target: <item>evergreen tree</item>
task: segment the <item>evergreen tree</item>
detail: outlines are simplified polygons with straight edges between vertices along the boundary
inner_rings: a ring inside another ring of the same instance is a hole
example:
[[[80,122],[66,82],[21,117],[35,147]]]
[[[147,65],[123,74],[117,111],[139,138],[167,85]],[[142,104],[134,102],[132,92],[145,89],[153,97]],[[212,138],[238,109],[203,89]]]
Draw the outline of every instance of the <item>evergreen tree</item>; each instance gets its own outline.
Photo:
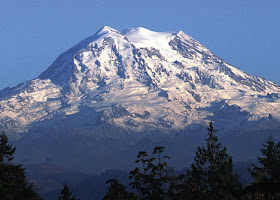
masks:
[[[28,183],[26,180],[25,172],[24,167],[23,169],[21,165],[14,165],[9,162],[13,160],[15,151],[16,148],[11,145],[8,144],[8,138],[7,136],[3,131],[0,135],[0,199],[11,200],[18,200],[16,199],[25,200],[35,200],[39,199],[38,195],[36,193],[33,188],[33,185]]]
[[[261,150],[263,157],[258,157],[259,164],[258,165],[252,164],[252,168],[250,171],[251,174],[254,179],[254,183],[249,187],[248,186],[248,190],[254,193],[264,194],[262,196],[266,199],[277,197],[280,198],[279,193],[280,195],[280,142],[276,145],[273,137],[269,137],[266,143]]]
[[[67,185],[65,184],[63,189],[62,189],[60,194],[58,198],[58,200],[76,200],[76,196],[74,194],[72,197],[72,193]]]
[[[129,193],[127,192],[125,187],[121,184],[119,182],[117,178],[115,178],[107,181],[106,183],[110,183],[110,187],[108,189],[108,193],[104,196],[103,200],[128,200],[132,198],[129,198]]]
[[[233,168],[232,157],[227,154],[226,147],[222,146],[218,141],[218,137],[213,134],[217,131],[214,130],[212,122],[210,122],[208,130],[208,136],[206,140],[206,147],[198,147],[194,160],[194,162],[188,170],[185,176],[185,182],[182,186],[182,192],[181,199],[198,199],[217,200],[221,199],[225,200],[230,199],[237,199],[238,195],[238,191],[240,187],[239,180],[238,176],[233,173]]]

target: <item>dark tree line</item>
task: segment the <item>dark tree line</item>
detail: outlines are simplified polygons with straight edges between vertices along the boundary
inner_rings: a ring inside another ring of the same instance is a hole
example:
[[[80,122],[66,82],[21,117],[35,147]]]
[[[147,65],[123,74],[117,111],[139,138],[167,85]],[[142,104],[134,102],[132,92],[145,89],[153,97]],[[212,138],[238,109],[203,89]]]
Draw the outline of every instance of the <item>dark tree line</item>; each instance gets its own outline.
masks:
[[[250,173],[254,180],[249,186],[242,186],[239,180],[239,176],[234,173],[232,157],[227,154],[227,149],[219,142],[211,121],[208,128],[208,135],[206,139],[206,145],[202,147],[198,147],[192,164],[185,174],[174,175],[172,168],[167,163],[169,157],[164,154],[164,147],[156,146],[151,157],[145,150],[138,153],[136,162],[140,166],[130,171],[131,187],[134,190],[130,194],[126,189],[116,178],[106,182],[110,184],[107,194],[102,198],[105,200],[116,200],[120,199],[127,200],[233,200],[237,199],[246,200],[276,200],[280,199],[280,142],[276,144],[273,138],[269,138],[261,150],[263,157],[258,157],[258,164],[252,164]]]
[[[115,178],[107,181],[110,186],[107,193],[103,199],[106,200],[221,200],[233,200],[237,199],[246,200],[276,200],[280,199],[280,142],[276,143],[273,138],[270,137],[261,149],[262,157],[258,157],[258,163],[251,165],[250,173],[254,181],[250,185],[244,186],[241,185],[238,175],[234,173],[232,157],[227,154],[227,149],[219,142],[214,130],[212,122],[210,122],[205,146],[197,148],[193,162],[190,167],[184,174],[176,175],[173,168],[168,165],[169,156],[165,155],[164,151],[164,147],[159,146],[155,147],[151,155],[144,151],[138,153],[136,162],[139,166],[130,172],[130,186],[134,192],[128,192],[124,186]],[[40,199],[35,190],[33,184],[27,182],[24,169],[21,164],[16,165],[12,163],[16,148],[8,144],[8,136],[2,131],[0,137],[0,199],[11,200],[36,200]],[[76,196],[74,196],[66,184],[58,197],[58,200],[76,200]]]

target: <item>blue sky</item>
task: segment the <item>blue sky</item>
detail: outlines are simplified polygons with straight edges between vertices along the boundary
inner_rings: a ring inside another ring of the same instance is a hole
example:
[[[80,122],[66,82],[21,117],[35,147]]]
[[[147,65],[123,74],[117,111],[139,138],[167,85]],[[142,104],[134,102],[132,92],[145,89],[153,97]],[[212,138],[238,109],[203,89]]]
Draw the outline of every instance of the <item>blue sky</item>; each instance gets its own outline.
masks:
[[[235,66],[251,74],[263,77],[280,84],[280,65],[278,61],[280,42],[280,1],[272,0],[267,1],[263,0],[165,0],[143,0],[139,1],[129,0],[23,0],[1,0],[0,15],[0,89],[17,84],[36,77],[42,72],[62,53],[86,37],[92,35],[103,26],[107,25],[120,31],[130,27],[144,27],[156,31],[174,31],[181,30],[202,43],[218,56]]]

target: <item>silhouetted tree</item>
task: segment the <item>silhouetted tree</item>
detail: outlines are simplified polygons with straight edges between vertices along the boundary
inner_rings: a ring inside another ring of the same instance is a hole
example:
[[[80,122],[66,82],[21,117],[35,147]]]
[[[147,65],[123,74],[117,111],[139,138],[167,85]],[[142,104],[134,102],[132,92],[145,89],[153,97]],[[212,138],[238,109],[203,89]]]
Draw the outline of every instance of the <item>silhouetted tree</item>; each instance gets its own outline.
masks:
[[[199,199],[216,200],[221,199],[225,200],[230,199],[236,199],[238,196],[238,192],[240,188],[239,179],[237,175],[233,173],[233,168],[232,157],[227,154],[226,147],[222,146],[218,141],[218,137],[213,134],[217,131],[214,130],[212,122],[210,122],[208,130],[208,136],[206,140],[206,147],[198,147],[195,155],[194,162],[188,170],[184,178],[184,183],[182,186],[182,190],[181,199]]]
[[[12,145],[9,145],[8,142],[8,138],[6,134],[2,131],[0,135],[0,164],[4,164],[5,159],[7,161],[12,161],[14,159],[14,155],[16,148],[17,147],[12,147]]]
[[[256,198],[259,197],[263,197],[263,199],[279,199],[280,197],[280,142],[276,145],[273,137],[269,137],[266,143],[261,150],[263,157],[258,157],[258,160],[259,164],[252,164],[252,168],[250,172],[254,180],[253,184],[247,188],[248,191],[253,194]]]
[[[74,194],[72,197],[72,193],[67,185],[65,184],[63,189],[62,189],[58,198],[58,200],[76,200],[76,196]]]
[[[170,158],[166,155],[163,156],[164,147],[158,146],[154,148],[153,153],[154,157],[150,157],[145,151],[141,151],[137,156],[137,160],[135,162],[140,164],[141,166],[140,168],[136,167],[135,169],[130,172],[130,179],[132,179],[131,185],[133,189],[135,189],[139,195],[140,198],[143,199],[155,200],[160,199],[164,200],[165,199],[169,199],[170,192],[170,178],[168,175],[168,166],[166,161],[163,161]]]
[[[39,199],[39,197],[33,188],[33,185],[28,183],[26,180],[25,172],[24,167],[23,169],[21,165],[14,165],[9,161],[13,161],[14,155],[16,148],[11,145],[8,144],[8,138],[6,134],[2,131],[0,135],[0,199],[10,200],[14,200],[18,199],[23,200],[35,200]]]
[[[126,190],[125,186],[124,186],[121,184],[119,182],[117,178],[115,178],[107,181],[106,183],[110,183],[110,187],[108,188],[108,192],[104,197],[103,199],[106,200],[128,200],[130,199],[129,194]]]

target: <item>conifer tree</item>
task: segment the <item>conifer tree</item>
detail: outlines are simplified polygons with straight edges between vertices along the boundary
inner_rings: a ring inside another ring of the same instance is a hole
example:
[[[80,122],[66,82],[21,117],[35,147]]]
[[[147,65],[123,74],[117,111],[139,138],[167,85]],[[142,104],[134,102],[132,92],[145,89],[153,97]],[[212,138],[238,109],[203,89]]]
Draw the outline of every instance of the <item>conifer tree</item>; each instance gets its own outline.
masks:
[[[39,199],[39,197],[33,188],[33,185],[28,183],[26,180],[25,172],[24,167],[23,169],[21,165],[15,165],[9,162],[13,160],[15,151],[16,148],[11,145],[8,144],[8,138],[7,136],[3,131],[0,135],[0,199],[11,200],[19,199],[22,200],[35,200]]]
[[[58,200],[76,200],[76,196],[74,194],[72,197],[72,193],[67,185],[65,184],[63,189],[62,189],[58,198]]]
[[[248,190],[254,193],[256,193],[263,194],[266,199],[270,198],[271,197],[272,199],[277,196],[279,199],[280,197],[280,142],[276,145],[273,137],[269,137],[266,143],[261,150],[263,157],[258,157],[258,160],[259,164],[255,165],[256,164],[252,164],[252,168],[250,172],[254,180],[253,184],[249,187],[248,186]]]
[[[203,200],[232,199],[236,199],[238,195],[238,191],[240,187],[239,180],[238,176],[233,173],[233,168],[232,157],[227,154],[226,147],[222,146],[218,141],[218,137],[213,134],[217,131],[214,130],[212,122],[210,122],[208,130],[208,136],[206,140],[206,147],[198,147],[195,155],[194,162],[188,170],[185,176],[185,182],[182,186],[182,190],[181,199],[199,199]]]

